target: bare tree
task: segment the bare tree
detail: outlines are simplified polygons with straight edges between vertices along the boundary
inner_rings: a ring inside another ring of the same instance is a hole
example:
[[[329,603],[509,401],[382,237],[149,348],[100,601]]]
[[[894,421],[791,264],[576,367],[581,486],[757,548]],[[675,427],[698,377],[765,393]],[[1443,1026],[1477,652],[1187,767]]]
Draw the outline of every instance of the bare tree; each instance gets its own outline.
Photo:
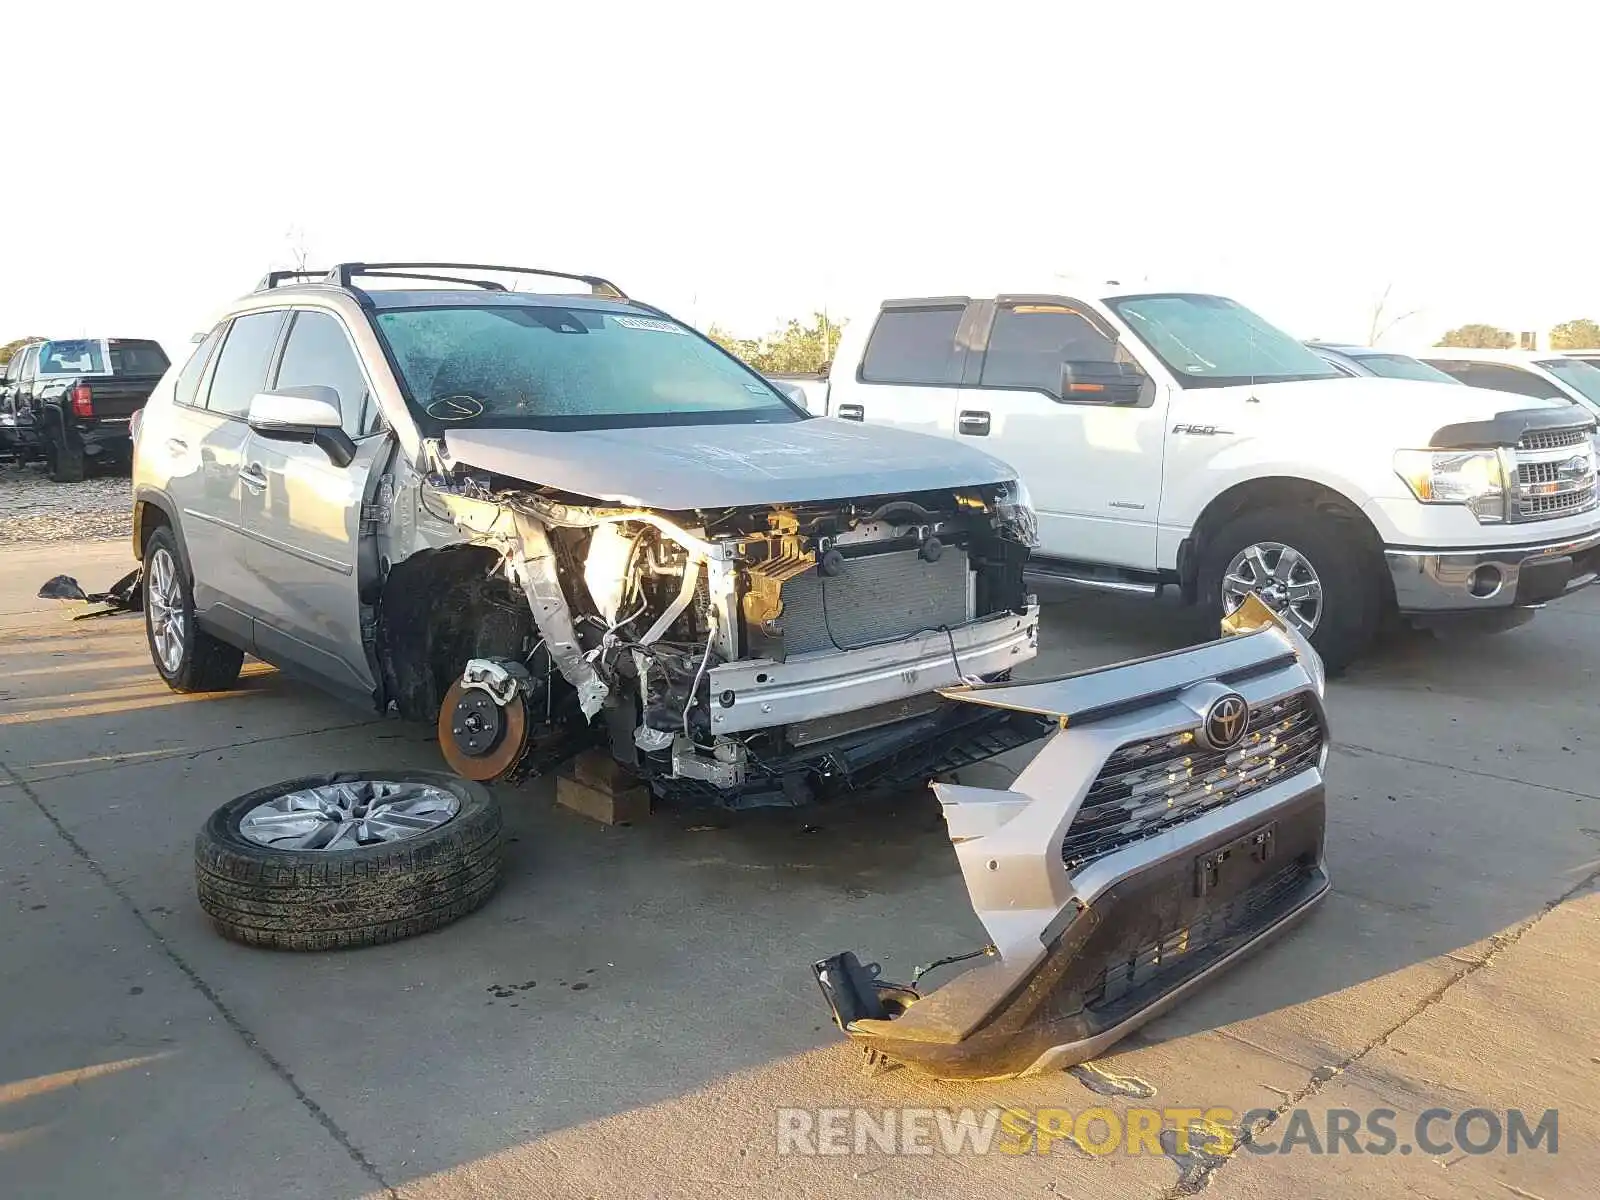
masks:
[[[1381,294],[1373,304],[1370,315],[1367,345],[1377,345],[1381,338],[1402,322],[1418,314],[1419,310],[1415,309],[1396,314],[1388,312],[1388,303],[1393,287],[1392,280],[1384,288]]]

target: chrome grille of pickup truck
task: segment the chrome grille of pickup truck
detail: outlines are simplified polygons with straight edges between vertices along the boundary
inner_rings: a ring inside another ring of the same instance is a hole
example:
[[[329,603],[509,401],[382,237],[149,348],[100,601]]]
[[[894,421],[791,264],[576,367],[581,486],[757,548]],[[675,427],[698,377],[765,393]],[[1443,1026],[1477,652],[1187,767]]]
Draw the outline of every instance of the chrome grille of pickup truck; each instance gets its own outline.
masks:
[[[1587,428],[1528,432],[1513,453],[1515,465],[1511,518],[1515,521],[1539,521],[1584,512],[1596,506],[1596,468],[1593,442]]]
[[[1106,761],[1063,839],[1061,852],[1068,869],[1076,869],[1112,851],[1199,816],[1241,794],[1275,782],[1317,764],[1325,739],[1324,727],[1312,695],[1303,692],[1252,708],[1244,742],[1230,752],[1199,750],[1192,731],[1119,747]]]
[[[1554,449],[1585,444],[1587,440],[1587,431],[1580,428],[1537,431],[1529,432],[1523,435],[1518,444],[1518,449],[1534,451]]]

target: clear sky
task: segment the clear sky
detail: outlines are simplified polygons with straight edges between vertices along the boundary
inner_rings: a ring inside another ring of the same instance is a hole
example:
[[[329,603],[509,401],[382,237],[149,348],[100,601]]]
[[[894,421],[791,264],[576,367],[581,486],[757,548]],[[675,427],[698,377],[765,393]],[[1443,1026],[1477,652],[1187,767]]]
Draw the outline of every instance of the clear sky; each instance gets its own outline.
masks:
[[[629,3],[471,3],[71,4],[18,0],[0,26],[7,141],[0,184],[0,341],[25,334],[160,337],[173,352],[219,308],[304,245],[314,265],[343,259],[442,258],[528,263],[604,274],[686,319],[752,334],[817,307],[839,312],[879,292],[932,288],[967,271],[1072,272],[1179,281],[1228,293],[1302,337],[1363,339],[1374,299],[1391,283],[1393,310],[1421,310],[1385,340],[1402,347],[1469,319],[1528,329],[1600,311],[1600,240],[1592,236],[1597,202],[1600,12],[1580,3],[1083,3]]]

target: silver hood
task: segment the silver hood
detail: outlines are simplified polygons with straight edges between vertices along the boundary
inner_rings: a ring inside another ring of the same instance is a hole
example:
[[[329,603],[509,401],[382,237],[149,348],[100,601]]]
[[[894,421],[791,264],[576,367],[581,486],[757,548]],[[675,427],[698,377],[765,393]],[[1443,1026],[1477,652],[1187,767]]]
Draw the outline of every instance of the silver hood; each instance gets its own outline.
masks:
[[[884,426],[817,418],[788,423],[669,426],[558,432],[522,429],[467,429],[447,431],[444,441],[451,459],[471,467],[612,503],[667,510],[731,507],[894,494],[980,485],[1015,479],[1015,471],[1000,460],[960,442]]]

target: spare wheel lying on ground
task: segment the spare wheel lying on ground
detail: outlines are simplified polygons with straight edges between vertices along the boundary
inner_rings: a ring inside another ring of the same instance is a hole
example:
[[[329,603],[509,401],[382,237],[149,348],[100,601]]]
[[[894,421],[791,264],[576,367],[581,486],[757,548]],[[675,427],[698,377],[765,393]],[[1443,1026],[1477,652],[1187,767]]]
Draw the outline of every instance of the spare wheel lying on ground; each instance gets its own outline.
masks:
[[[435,929],[474,911],[487,900],[502,876],[502,824],[499,806],[483,786],[443,773],[385,769],[309,776],[267,786],[228,801],[211,816],[196,838],[195,861],[199,902],[221,934],[242,943],[281,949],[320,950],[379,944]]]

